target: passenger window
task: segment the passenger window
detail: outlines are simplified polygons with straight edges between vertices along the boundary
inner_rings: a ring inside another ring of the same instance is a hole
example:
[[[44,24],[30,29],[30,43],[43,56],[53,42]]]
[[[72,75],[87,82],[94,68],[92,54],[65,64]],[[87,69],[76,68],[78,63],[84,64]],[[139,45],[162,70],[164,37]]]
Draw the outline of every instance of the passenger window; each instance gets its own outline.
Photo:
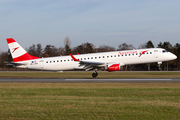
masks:
[[[116,57],[116,55],[113,56]]]

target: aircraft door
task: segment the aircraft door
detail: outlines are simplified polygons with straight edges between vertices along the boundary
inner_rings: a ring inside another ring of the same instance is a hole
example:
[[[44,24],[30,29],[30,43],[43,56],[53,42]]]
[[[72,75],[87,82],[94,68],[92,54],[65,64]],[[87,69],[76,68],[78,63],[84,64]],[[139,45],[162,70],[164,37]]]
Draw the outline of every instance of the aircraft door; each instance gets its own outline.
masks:
[[[44,66],[44,61],[42,60],[40,60],[40,65],[42,69]]]
[[[154,54],[155,58],[158,58],[159,54],[158,55],[158,50],[154,50]]]

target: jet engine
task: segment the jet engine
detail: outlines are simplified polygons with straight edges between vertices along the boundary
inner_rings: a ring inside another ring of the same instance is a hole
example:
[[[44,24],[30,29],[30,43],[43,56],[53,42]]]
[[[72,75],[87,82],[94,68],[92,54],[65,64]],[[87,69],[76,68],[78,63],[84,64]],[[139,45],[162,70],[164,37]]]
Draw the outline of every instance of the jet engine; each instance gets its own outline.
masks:
[[[109,64],[105,66],[105,70],[110,72],[113,71],[120,71],[121,69],[121,67],[119,63],[115,63],[113,64]]]

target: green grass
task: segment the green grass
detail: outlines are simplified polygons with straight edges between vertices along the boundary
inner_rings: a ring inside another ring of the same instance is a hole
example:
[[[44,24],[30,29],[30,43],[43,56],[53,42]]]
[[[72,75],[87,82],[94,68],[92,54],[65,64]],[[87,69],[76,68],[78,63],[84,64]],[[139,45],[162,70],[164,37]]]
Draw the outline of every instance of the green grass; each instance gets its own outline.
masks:
[[[0,78],[92,78],[92,72],[73,72],[42,72],[36,71],[38,72],[0,72]],[[180,72],[98,72],[99,74],[97,78],[180,78]]]
[[[12,120],[17,119],[44,119],[72,119],[83,120],[106,119],[104,120],[111,119],[146,120],[153,120],[151,119],[160,120],[167,120],[172,119],[176,120],[180,119],[180,83],[115,83],[0,83],[0,119],[8,119]]]

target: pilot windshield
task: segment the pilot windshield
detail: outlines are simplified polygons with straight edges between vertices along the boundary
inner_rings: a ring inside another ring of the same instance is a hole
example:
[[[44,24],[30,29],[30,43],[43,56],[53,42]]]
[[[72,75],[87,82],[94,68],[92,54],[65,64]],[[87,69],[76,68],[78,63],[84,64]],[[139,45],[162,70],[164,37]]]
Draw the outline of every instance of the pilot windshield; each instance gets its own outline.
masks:
[[[162,50],[162,53],[170,52],[169,51],[165,50]]]

